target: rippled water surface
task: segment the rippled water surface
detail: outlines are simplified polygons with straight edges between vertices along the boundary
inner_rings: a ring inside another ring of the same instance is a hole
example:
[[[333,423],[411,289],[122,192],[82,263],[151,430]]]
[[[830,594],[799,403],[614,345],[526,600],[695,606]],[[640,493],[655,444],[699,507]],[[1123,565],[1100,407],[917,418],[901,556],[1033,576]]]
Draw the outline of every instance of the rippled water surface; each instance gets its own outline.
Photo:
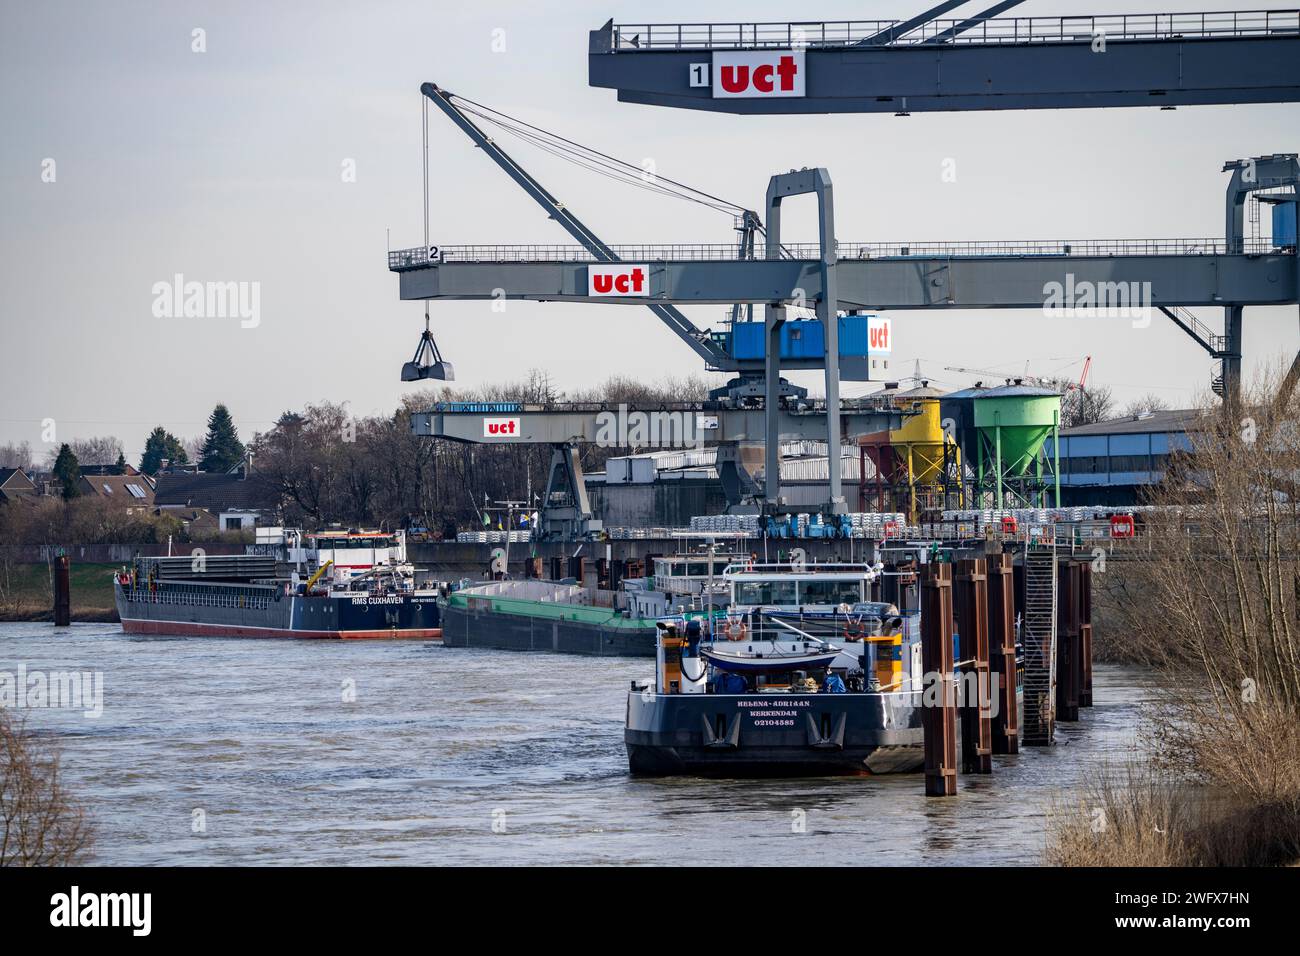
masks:
[[[455,649],[419,642],[342,642],[125,636],[116,625],[0,624],[0,671],[100,670],[104,680],[104,713],[96,720],[72,710],[28,710],[29,725],[59,738],[68,785],[90,810],[97,827],[98,864],[474,864],[478,863],[963,864],[1036,863],[1042,856],[1045,810],[1108,758],[1121,759],[1130,751],[1141,693],[1141,672],[1099,664],[1095,672],[1095,706],[1076,724],[1060,724],[1058,745],[996,760],[992,777],[960,777],[957,798],[926,799],[921,776],[785,780],[633,779],[627,775],[622,733],[627,679],[652,674],[650,661]],[[195,809],[206,815],[206,833],[191,832]],[[806,813],[806,832],[793,832],[794,810]]]

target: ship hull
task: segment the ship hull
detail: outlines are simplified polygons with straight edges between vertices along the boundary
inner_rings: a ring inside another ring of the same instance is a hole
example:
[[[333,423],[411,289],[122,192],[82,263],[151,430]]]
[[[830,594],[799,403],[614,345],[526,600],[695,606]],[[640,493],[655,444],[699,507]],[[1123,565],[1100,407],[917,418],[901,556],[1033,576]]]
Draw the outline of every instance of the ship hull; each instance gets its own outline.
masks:
[[[635,689],[628,694],[625,737],[630,772],[639,776],[689,775],[742,777],[909,773],[924,769],[924,739],[920,693],[772,694],[659,694]]]
[[[445,646],[521,651],[536,651],[596,656],[655,657],[657,632],[653,625],[644,627],[618,626],[577,620],[512,613],[488,607],[465,607],[449,606],[443,609],[442,639]]]
[[[923,761],[920,695],[910,694],[657,694],[635,691],[629,693],[625,736],[631,773],[645,775],[689,774],[739,776],[772,776],[902,772],[918,769]]]
[[[275,588],[244,588],[234,591],[188,587],[182,591],[128,591],[118,583],[115,588],[116,604],[123,631],[130,634],[318,639],[437,639],[440,635],[440,608],[432,596],[401,595],[370,597],[348,595],[309,597],[282,594]]]

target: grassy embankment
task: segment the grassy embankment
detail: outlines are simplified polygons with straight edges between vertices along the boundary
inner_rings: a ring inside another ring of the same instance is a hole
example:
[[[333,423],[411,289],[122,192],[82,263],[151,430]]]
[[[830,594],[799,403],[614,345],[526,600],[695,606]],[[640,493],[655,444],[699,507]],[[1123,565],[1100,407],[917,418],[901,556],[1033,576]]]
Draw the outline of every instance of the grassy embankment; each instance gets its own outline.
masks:
[[[53,619],[53,599],[51,567],[44,563],[13,563],[0,565],[0,621],[47,621]],[[117,564],[79,564],[74,561],[70,567],[71,613],[73,621],[112,622],[118,619],[114,604],[113,575],[121,566]]]

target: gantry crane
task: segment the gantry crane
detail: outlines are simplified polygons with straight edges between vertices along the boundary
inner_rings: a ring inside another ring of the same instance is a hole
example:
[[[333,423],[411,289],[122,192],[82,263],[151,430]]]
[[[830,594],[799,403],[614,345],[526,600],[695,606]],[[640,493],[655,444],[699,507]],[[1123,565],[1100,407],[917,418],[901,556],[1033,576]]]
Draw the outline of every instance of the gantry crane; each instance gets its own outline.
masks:
[[[1225,372],[1240,359],[1240,316],[1245,305],[1296,303],[1300,298],[1295,239],[1245,237],[1240,206],[1253,191],[1265,189],[1294,215],[1295,185],[1300,177],[1296,154],[1277,154],[1232,162],[1225,239],[956,243],[841,243],[835,237],[831,180],[826,170],[805,168],[770,178],[764,228],[757,214],[730,203],[725,209],[742,211],[739,242],[734,245],[617,246],[606,244],[471,121],[465,107],[541,136],[549,134],[425,83],[422,91],[581,244],[575,247],[428,245],[389,252],[389,268],[400,275],[400,297],[413,300],[513,298],[540,301],[579,301],[647,306],[713,367],[741,373],[717,398],[764,410],[762,510],[780,511],[779,454],[782,409],[806,402],[806,392],[780,378],[783,367],[823,368],[827,399],[818,412],[830,459],[838,461],[841,438],[839,309],[1044,308],[1044,290],[1053,284],[1124,292],[1141,286],[1150,302],[1160,308],[1226,304],[1230,324],[1235,314],[1237,335],[1226,333]],[[737,358],[688,321],[677,304],[725,303],[736,319],[754,303],[765,306],[763,357]],[[822,352],[791,361],[783,355],[782,332],[788,307],[813,307],[824,338]],[[818,199],[819,241],[812,244],[787,244],[780,238],[783,200],[805,193]],[[829,511],[845,510],[838,469],[829,469]],[[614,298],[599,286],[616,280],[627,284]],[[709,195],[674,183],[700,197]]]

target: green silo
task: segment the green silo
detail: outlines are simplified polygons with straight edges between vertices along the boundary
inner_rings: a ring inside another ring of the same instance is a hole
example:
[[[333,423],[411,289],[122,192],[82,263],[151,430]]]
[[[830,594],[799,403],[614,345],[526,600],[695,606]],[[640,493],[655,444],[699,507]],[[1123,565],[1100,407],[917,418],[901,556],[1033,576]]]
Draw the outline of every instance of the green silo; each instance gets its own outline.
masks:
[[[980,472],[985,476],[981,484],[996,491],[995,507],[1004,507],[1004,491],[1009,485],[1027,506],[1041,505],[1043,482],[1043,445],[1059,428],[1061,397],[1055,390],[1015,382],[982,391],[973,400],[974,425],[980,436]],[[1059,479],[1056,484],[1055,500],[1059,505]]]

